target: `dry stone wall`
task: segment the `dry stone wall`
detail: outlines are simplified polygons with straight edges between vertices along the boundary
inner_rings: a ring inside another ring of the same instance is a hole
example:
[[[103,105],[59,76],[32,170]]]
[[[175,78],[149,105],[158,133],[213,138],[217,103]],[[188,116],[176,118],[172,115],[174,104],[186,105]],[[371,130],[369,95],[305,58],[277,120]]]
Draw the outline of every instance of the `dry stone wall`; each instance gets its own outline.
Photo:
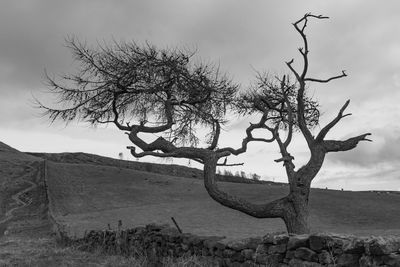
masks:
[[[395,266],[400,267],[400,237],[377,237],[361,238],[350,236],[327,234],[296,235],[280,234],[268,234],[262,237],[231,241],[227,241],[223,237],[213,236],[204,237],[185,233],[181,233],[167,225],[150,225],[124,230],[89,231],[83,238],[75,240],[68,240],[84,250],[100,250],[106,253],[136,256],[146,256],[155,263],[159,262],[162,257],[170,256],[177,257],[188,255],[197,255],[212,258],[216,266],[286,266],[307,267],[330,266],[368,267],[377,266]]]

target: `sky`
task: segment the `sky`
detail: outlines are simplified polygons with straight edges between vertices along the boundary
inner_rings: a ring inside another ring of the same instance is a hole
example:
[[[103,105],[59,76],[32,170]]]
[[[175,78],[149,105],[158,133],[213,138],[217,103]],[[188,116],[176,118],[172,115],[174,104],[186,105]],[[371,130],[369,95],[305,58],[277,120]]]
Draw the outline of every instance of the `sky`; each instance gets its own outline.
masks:
[[[73,123],[66,126],[62,123],[50,124],[32,104],[33,96],[46,100],[50,99],[44,80],[44,69],[55,75],[74,72],[76,65],[64,41],[67,36],[74,36],[92,46],[113,41],[149,42],[161,48],[169,47],[192,48],[198,50],[198,55],[203,61],[215,63],[245,90],[254,79],[256,70],[278,74],[289,73],[284,62],[294,58],[295,62],[301,62],[297,48],[301,46],[301,40],[291,24],[308,12],[329,16],[330,20],[310,21],[307,30],[310,49],[310,77],[325,78],[337,75],[346,69],[348,77],[325,84],[310,84],[310,92],[321,104],[322,117],[320,121],[322,127],[332,119],[346,100],[352,99],[347,111],[354,114],[342,120],[336,128],[327,136],[331,139],[342,139],[368,132],[372,133],[372,142],[362,142],[353,151],[328,154],[323,167],[313,182],[314,187],[351,190],[400,190],[400,15],[400,2],[396,0],[309,0],[305,1],[287,0],[278,1],[262,0],[247,1],[243,0],[128,0],[113,1],[99,0],[84,1],[38,0],[0,1],[0,141],[23,151],[64,152],[86,152],[117,158],[121,151],[127,160],[135,160],[124,147],[130,144],[126,135],[112,126],[97,128],[81,123]],[[283,166],[272,161],[279,157],[277,144],[250,144],[247,154],[229,160],[233,162],[243,162],[244,166],[231,168],[231,172],[242,171],[260,174],[263,179],[286,182]],[[231,121],[224,129],[220,145],[239,146],[245,130],[252,118],[231,117]],[[303,138],[298,134],[288,149],[295,157],[296,168],[307,162],[309,154]],[[140,161],[197,165],[186,160],[177,161],[141,158]]]

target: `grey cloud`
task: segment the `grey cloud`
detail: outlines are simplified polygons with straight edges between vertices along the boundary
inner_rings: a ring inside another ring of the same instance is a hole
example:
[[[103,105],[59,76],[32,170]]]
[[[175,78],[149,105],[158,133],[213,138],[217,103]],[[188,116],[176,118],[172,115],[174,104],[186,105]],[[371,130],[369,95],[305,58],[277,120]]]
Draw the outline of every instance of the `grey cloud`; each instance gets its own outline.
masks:
[[[385,164],[393,166],[394,165],[400,165],[400,130],[394,130],[386,132],[381,129],[376,129],[375,131],[371,131],[373,134],[371,139],[380,139],[384,141],[377,143],[371,142],[373,143],[364,142],[359,144],[355,149],[346,152],[330,153],[327,158],[329,160],[340,165],[355,166],[370,168],[380,165]]]

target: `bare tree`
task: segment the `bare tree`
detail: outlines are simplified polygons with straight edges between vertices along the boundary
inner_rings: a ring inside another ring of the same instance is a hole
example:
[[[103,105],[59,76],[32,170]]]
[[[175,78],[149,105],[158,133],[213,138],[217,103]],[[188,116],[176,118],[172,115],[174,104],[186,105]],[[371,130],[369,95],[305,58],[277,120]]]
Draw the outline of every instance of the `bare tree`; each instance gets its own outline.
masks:
[[[311,182],[321,167],[326,153],[334,151],[343,151],[352,149],[369,134],[365,134],[342,141],[325,139],[327,132],[348,114],[342,114],[350,102],[344,105],[335,119],[321,130],[315,138],[311,133],[311,128],[318,124],[319,115],[318,104],[305,94],[306,82],[326,82],[346,76],[344,72],[340,75],[324,80],[315,79],[307,77],[308,63],[308,43],[304,32],[309,18],[325,19],[326,17],[307,14],[293,25],[303,38],[304,47],[300,49],[304,61],[302,73],[298,73],[292,66],[293,60],[286,63],[296,78],[296,82],[292,84],[287,76],[273,81],[266,79],[262,74],[258,75],[258,89],[237,98],[238,86],[212,66],[192,63],[193,53],[177,50],[161,50],[150,45],[140,46],[134,43],[116,44],[95,49],[89,47],[70,38],[67,42],[80,66],[79,72],[75,75],[63,76],[64,84],[47,75],[50,90],[56,94],[61,106],[50,107],[38,101],[38,106],[43,109],[51,121],[58,119],[68,122],[75,119],[88,122],[93,125],[111,123],[128,135],[129,139],[134,145],[128,147],[132,155],[138,158],[146,156],[184,158],[196,161],[204,165],[204,185],[210,196],[216,201],[225,206],[258,218],[282,218],[290,233],[304,233],[309,231],[308,221],[308,199]],[[247,149],[248,143],[253,141],[270,143],[275,141],[279,146],[282,157],[276,161],[284,164],[290,185],[290,194],[277,200],[262,204],[255,204],[221,191],[216,182],[216,166],[240,165],[227,163],[227,157],[244,153]],[[228,109],[237,110],[241,115],[257,112],[261,114],[259,122],[251,124],[245,131],[246,135],[239,148],[225,147],[218,147],[222,124],[226,123],[225,113]],[[295,171],[293,158],[287,150],[295,129],[299,129],[307,141],[311,154],[309,163]],[[209,130],[207,144],[201,147],[197,133],[198,126]],[[257,129],[266,129],[271,135],[267,138],[253,137],[253,131]],[[279,134],[280,131],[288,131],[284,141]],[[149,136],[159,135],[151,142],[147,141]]]
[[[325,135],[343,118],[350,115],[344,113],[351,100],[347,100],[333,120],[325,126],[314,136],[312,131],[319,122],[319,116],[318,103],[305,95],[308,82],[325,83],[347,76],[344,70],[340,75],[324,79],[312,78],[308,76],[309,61],[308,57],[309,51],[308,42],[305,32],[309,19],[328,19],[328,17],[308,13],[293,24],[296,30],[302,38],[303,47],[299,48],[303,63],[301,71],[297,71],[293,66],[293,59],[285,63],[296,79],[293,84],[286,74],[282,78],[276,77],[272,79],[267,75],[258,72],[256,88],[242,97],[244,101],[238,107],[240,113],[250,113],[257,112],[262,114],[264,126],[271,134],[271,141],[277,142],[281,157],[274,162],[282,162],[286,172],[290,188],[289,195],[277,201],[263,206],[269,208],[270,212],[266,214],[260,211],[256,217],[270,216],[283,218],[289,232],[298,233],[309,233],[308,217],[309,213],[308,203],[311,183],[318,173],[322,166],[327,153],[332,152],[347,151],[355,148],[360,141],[372,141],[366,138],[371,133],[367,133],[344,140],[327,140]],[[306,140],[310,153],[310,157],[307,163],[299,169],[295,168],[293,156],[289,153],[288,148],[291,143],[294,130],[299,130]],[[285,139],[280,136],[281,129],[287,132]]]

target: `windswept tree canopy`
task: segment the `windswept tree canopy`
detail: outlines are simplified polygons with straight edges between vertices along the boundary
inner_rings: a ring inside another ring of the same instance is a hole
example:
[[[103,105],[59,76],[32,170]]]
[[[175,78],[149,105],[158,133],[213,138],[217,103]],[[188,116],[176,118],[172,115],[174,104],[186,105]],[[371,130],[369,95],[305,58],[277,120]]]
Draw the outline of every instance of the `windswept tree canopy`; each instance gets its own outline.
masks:
[[[273,128],[277,127],[280,129],[288,130],[292,126],[298,130],[297,104],[297,91],[299,86],[298,82],[293,82],[289,75],[284,75],[280,78],[276,76],[274,77],[266,73],[257,72],[255,83],[246,92],[242,93],[240,99],[236,104],[237,110],[239,113],[244,115],[257,113],[267,115],[266,124]],[[310,97],[305,93],[303,96],[303,101],[305,106],[304,111],[304,115],[306,123],[309,128],[313,128],[318,125],[320,115],[318,102]]]
[[[75,119],[93,124],[114,123],[122,130],[128,130],[130,123],[136,123],[144,128],[144,132],[163,133],[166,138],[174,143],[195,145],[199,142],[196,133],[196,126],[200,125],[209,129],[211,133],[216,129],[216,123],[223,123],[226,109],[236,95],[238,86],[213,66],[192,62],[194,53],[173,49],[159,49],[147,43],[142,46],[135,43],[115,43],[110,46],[101,46],[96,49],[90,47],[72,38],[67,40],[67,44],[79,65],[79,71],[74,75],[62,76],[62,83],[46,74],[51,91],[57,95],[58,101],[62,106],[53,108],[46,107],[38,101],[39,106],[46,109],[44,114],[53,121],[59,118],[67,122]]]

